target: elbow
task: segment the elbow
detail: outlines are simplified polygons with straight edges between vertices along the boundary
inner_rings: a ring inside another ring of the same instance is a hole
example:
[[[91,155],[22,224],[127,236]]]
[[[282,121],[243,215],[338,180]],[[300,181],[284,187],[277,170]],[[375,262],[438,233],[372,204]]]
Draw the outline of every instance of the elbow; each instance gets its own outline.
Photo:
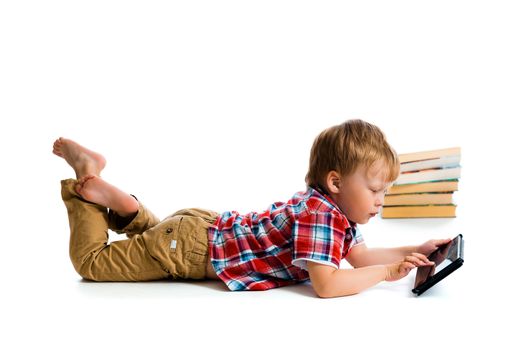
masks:
[[[332,292],[331,294],[330,290],[327,285],[326,281],[323,282],[326,282],[322,284],[318,283],[314,283],[314,281],[312,281],[312,286],[316,295],[320,298],[331,298],[332,296]]]
[[[332,294],[325,290],[317,290],[315,291],[318,297],[321,298],[325,299],[328,298],[332,298],[333,296]]]
[[[341,287],[340,278],[336,272],[336,268],[316,263],[308,260],[308,269],[310,276],[311,283],[316,295],[320,298],[331,298],[336,297],[341,295],[340,291]]]
[[[314,289],[318,297],[324,299],[333,298],[337,297],[354,295],[359,293],[359,291],[351,291],[339,292],[335,289],[325,285]]]
[[[317,296],[320,298],[325,299],[338,297],[345,296],[350,296],[355,295],[359,293],[358,291],[351,291],[347,293],[341,294],[334,293],[330,291],[322,290],[324,291],[316,291]]]
[[[359,293],[359,291],[350,291],[350,292],[342,294],[332,293],[329,292],[317,293],[318,297],[324,299],[333,298],[345,296],[351,296],[355,295]]]
[[[319,286],[314,286],[314,288],[316,295],[320,298],[325,299],[338,297],[345,296],[349,296],[357,294],[361,291],[360,290],[353,288],[350,290],[338,290],[337,285],[336,286],[327,284]]]

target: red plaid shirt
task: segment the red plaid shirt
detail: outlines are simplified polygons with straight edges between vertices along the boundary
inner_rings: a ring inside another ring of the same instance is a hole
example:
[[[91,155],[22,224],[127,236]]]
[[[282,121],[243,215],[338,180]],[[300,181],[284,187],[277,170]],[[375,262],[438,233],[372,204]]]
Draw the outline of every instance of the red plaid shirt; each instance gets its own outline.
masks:
[[[305,262],[309,260],[339,268],[340,260],[345,258],[353,245],[364,242],[355,223],[349,221],[329,196],[310,186],[307,191],[297,192],[287,203],[277,202],[261,213],[252,212],[241,216],[236,210],[222,213],[208,231],[208,236],[211,262],[219,278],[224,281],[230,290],[265,290],[306,281],[310,279]]]

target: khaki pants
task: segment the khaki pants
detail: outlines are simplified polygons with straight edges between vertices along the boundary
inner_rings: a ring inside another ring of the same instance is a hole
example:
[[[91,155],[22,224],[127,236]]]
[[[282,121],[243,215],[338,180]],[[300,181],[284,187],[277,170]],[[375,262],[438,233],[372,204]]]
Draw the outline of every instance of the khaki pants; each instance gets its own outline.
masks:
[[[76,271],[84,278],[97,281],[143,281],[163,279],[172,277],[176,279],[205,279],[209,252],[207,230],[214,222],[219,214],[213,211],[195,208],[179,210],[160,222],[139,200],[139,211],[131,221],[125,220],[106,208],[84,200],[74,191],[75,179],[62,180],[62,197],[67,209],[70,228],[70,257]],[[108,228],[118,233],[125,233],[129,239],[116,241],[108,245]]]

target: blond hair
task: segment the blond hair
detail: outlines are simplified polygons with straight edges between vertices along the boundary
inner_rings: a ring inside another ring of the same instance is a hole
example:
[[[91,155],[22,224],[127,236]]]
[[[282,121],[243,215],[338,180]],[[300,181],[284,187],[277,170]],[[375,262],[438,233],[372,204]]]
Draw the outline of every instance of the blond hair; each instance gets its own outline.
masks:
[[[399,160],[396,152],[388,143],[384,134],[377,126],[359,119],[353,119],[331,127],[321,132],[314,141],[310,154],[309,169],[305,179],[307,185],[314,188],[319,187],[326,191],[325,184],[327,174],[332,170],[336,171],[342,176],[352,175],[360,165],[364,165],[367,172],[377,160],[382,160],[385,166],[384,173],[386,182],[392,182],[399,176]]]

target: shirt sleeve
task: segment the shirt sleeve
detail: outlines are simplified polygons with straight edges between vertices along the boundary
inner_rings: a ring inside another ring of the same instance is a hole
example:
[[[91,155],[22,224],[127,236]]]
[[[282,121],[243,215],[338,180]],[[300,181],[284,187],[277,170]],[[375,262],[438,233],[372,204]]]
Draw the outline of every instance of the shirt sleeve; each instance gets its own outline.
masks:
[[[304,215],[297,219],[293,226],[292,233],[293,245],[292,264],[302,269],[307,270],[307,261],[312,261],[330,266],[339,269],[339,265],[342,258],[345,234],[345,226],[343,220],[332,213],[309,213]]]
[[[364,243],[364,239],[360,230],[358,226],[357,227],[356,225],[355,230],[353,233],[353,239],[352,246],[358,245],[359,244]]]

